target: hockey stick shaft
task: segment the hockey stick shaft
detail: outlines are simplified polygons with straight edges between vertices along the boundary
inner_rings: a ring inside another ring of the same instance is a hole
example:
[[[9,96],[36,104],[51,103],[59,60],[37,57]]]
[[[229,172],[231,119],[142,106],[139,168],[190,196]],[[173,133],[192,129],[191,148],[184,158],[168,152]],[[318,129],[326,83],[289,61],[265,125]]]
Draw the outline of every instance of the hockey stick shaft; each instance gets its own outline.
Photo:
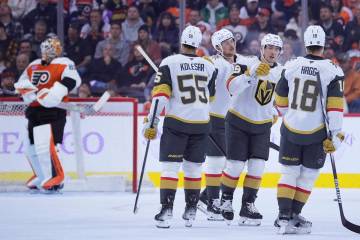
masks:
[[[344,227],[351,231],[358,233],[360,233],[360,226],[354,224],[350,222],[346,219],[344,214],[341,196],[338,178],[337,173],[334,156],[330,153],[331,164],[332,168],[333,175],[335,187],[337,200],[340,213],[341,221]],[[326,131],[329,138],[332,138],[331,132],[329,129],[329,121],[325,108],[325,104],[323,103],[324,97],[320,76],[319,72],[316,73],[320,96],[320,100]]]
[[[145,153],[140,176],[137,193],[136,196],[135,202],[134,204],[133,213],[136,214],[138,209],[137,204],[138,206],[138,201],[141,189],[142,183],[143,178],[146,164],[147,158],[151,140],[149,139],[148,138]],[[159,100],[157,98],[155,101],[154,110],[151,121],[150,126],[151,129],[153,127],[156,114]]]

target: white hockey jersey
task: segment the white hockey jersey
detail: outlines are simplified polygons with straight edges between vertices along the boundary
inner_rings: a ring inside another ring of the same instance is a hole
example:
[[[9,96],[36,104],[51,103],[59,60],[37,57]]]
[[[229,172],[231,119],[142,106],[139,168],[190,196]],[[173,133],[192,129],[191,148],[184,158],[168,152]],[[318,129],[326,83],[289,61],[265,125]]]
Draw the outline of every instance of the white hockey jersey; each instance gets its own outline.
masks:
[[[215,87],[216,88],[215,99],[210,104],[210,115],[215,117],[224,118],[230,106],[231,98],[229,93],[226,87],[226,82],[232,73],[234,69],[235,64],[231,64],[220,55],[215,55],[210,57],[214,65],[218,72],[217,75]],[[236,56],[235,63],[243,64],[245,57],[238,54]]]
[[[294,142],[305,144],[322,141],[326,136],[324,125],[323,113],[319,91],[320,89],[317,78],[318,71],[325,100],[323,103],[326,109],[329,120],[329,127],[331,131],[341,130],[343,114],[343,82],[344,74],[341,68],[329,60],[315,56],[309,55],[305,57],[299,57],[286,63],[282,75],[282,77],[276,89],[276,105],[280,108],[288,108],[283,118],[283,124],[286,129],[282,129],[282,132],[287,131],[289,137]]]
[[[176,54],[165,58],[160,65],[159,70],[155,79],[155,86],[152,93],[154,98],[158,96],[164,96],[168,98],[169,102],[166,111],[164,126],[177,129],[177,130],[192,133],[207,132],[209,128],[208,124],[209,122],[210,100],[215,96],[215,81],[217,72],[212,62],[204,58],[195,55],[183,54]]]
[[[236,65],[234,72],[228,80],[227,83],[227,88],[230,89],[234,83],[241,88],[244,88],[238,93],[237,91],[231,92],[232,96],[230,109],[228,114],[229,118],[239,122],[238,126],[242,124],[242,128],[247,128],[251,125],[255,125],[260,130],[261,126],[265,127],[270,127],[272,123],[274,114],[273,109],[274,95],[275,87],[281,76],[282,66],[276,64],[271,68],[270,72],[267,76],[255,77],[250,83],[246,79],[251,78],[244,74],[244,70],[252,68],[251,67],[260,63],[259,57],[254,56],[246,57],[246,61],[241,65]]]

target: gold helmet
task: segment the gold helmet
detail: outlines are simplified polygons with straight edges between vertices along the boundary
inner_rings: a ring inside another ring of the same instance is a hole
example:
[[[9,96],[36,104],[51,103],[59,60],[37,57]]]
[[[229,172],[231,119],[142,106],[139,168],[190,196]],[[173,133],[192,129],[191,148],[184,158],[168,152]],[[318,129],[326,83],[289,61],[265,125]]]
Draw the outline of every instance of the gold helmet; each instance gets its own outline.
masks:
[[[51,62],[54,58],[59,57],[61,56],[63,48],[62,47],[61,42],[58,37],[50,37],[43,41],[40,46],[41,52],[42,60],[47,62]]]

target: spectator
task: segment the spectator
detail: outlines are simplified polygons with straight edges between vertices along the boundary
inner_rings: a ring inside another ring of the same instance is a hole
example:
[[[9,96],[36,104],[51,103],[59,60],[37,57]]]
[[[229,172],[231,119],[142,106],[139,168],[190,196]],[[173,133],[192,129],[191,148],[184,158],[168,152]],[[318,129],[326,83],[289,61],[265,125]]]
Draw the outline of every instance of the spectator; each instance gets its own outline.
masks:
[[[231,31],[234,35],[236,41],[236,45],[237,51],[239,51],[243,48],[242,45],[244,42],[248,32],[246,26],[240,24],[240,10],[236,6],[230,7],[229,18],[224,20],[218,25],[217,29],[220,30],[221,28],[225,28]]]
[[[341,54],[338,59],[340,65],[344,72],[345,76],[344,85],[345,85],[344,94],[346,101],[348,105],[349,112],[354,112],[359,113],[360,111],[360,75],[359,71],[354,70],[351,66],[350,59],[348,55],[349,54]]]
[[[0,20],[4,25],[6,29],[8,36],[15,40],[20,40],[23,34],[23,28],[21,23],[12,19],[11,10],[11,9],[8,5],[4,4],[6,5],[0,5]]]
[[[327,5],[322,5],[320,9],[320,24],[323,28],[325,32],[327,41],[331,41],[329,43],[335,47],[334,51],[340,50],[340,47],[343,43],[343,37],[344,33],[343,30],[343,26],[339,23],[333,20],[333,10],[331,6]]]
[[[136,41],[138,36],[137,34],[138,30],[144,23],[140,16],[138,8],[136,6],[133,6],[129,7],[126,20],[122,23],[122,27],[124,36],[127,41],[132,42]]]
[[[256,39],[253,40],[249,42],[251,43],[249,43],[247,48],[243,49],[242,53],[245,55],[252,56],[259,56],[260,54],[260,42]]]
[[[210,24],[212,32],[216,30],[216,27],[218,23],[224,19],[228,18],[228,10],[223,4],[223,3],[218,0],[207,0],[207,4],[205,8],[201,9],[201,15],[204,21]]]
[[[122,22],[125,21],[127,13],[128,7],[120,0],[110,0],[106,2],[105,7],[104,14],[108,19],[108,21],[118,21]]]
[[[262,33],[274,33],[274,29],[272,27],[270,23],[270,10],[265,8],[259,8],[258,11],[258,13],[256,17],[256,21],[250,26],[249,27],[248,26],[249,32],[247,36],[247,42],[248,42],[254,39],[258,39],[259,34]]]
[[[283,47],[282,53],[279,57],[278,62],[279,63],[283,65],[288,61],[297,57],[294,54],[294,52],[291,43],[287,42],[284,42]]]
[[[4,71],[1,75],[1,83],[0,96],[3,97],[9,97],[13,96],[12,92],[15,90],[14,85],[15,81],[15,77],[14,73],[10,72],[6,72]]]
[[[18,55],[20,54],[24,54],[28,55],[29,59],[29,62],[31,62],[38,58],[37,54],[32,50],[32,46],[30,41],[25,39],[21,41],[20,41],[18,49]]]
[[[79,72],[80,76],[82,76],[86,73],[87,67],[91,61],[91,48],[90,44],[86,41],[80,38],[80,36],[79,27],[75,24],[77,23],[72,23],[69,27],[67,32],[68,32],[66,41],[65,42],[65,47],[64,52],[65,56],[71,59],[75,63],[77,71]]]
[[[154,72],[151,67],[144,58],[137,50],[136,48],[132,48],[133,56],[134,54],[134,59],[126,64],[124,68],[124,76],[123,81],[120,82],[120,92],[119,90],[120,95],[132,97],[137,97],[141,103],[145,101],[144,90],[148,81],[150,77]]]
[[[111,90],[113,93],[117,91],[117,83],[120,79],[124,79],[121,76],[122,67],[121,63],[116,60],[113,56],[113,45],[109,43],[104,43],[104,46],[101,48],[102,52],[102,58],[93,59],[89,67],[86,79],[90,83],[91,89],[92,94],[96,95],[100,95],[106,90]]]
[[[6,68],[6,63],[4,59],[4,55],[3,51],[0,51],[0,75]]]
[[[9,0],[7,1],[10,8],[11,8],[12,16],[14,19],[19,21],[23,18],[31,11],[36,8],[37,2],[36,0]]]
[[[89,84],[87,83],[82,83],[79,88],[78,91],[78,97],[81,98],[87,98],[92,97],[91,93],[91,89]]]
[[[25,33],[32,33],[34,30],[34,23],[40,20],[42,20],[47,23],[48,27],[47,32],[45,33],[52,32],[56,32],[57,20],[57,12],[56,8],[52,5],[50,5],[48,0],[38,0],[38,3],[35,9],[34,9],[27,14],[22,21]]]
[[[211,48],[211,28],[209,24],[201,20],[201,18],[199,10],[194,9],[190,11],[189,17],[189,21],[186,26],[190,25],[199,27],[200,31],[201,30],[203,37],[201,45],[207,47],[207,48]]]
[[[92,9],[91,5],[80,5],[79,7],[75,7],[75,11],[71,13],[68,19],[69,22],[77,22],[81,28],[86,24],[88,24],[90,20],[90,15],[92,11]],[[98,30],[101,31],[101,29]]]
[[[34,25],[34,34],[26,34],[24,37],[24,39],[26,39],[30,41],[31,42],[32,50],[33,51],[35,52],[38,58],[40,58],[41,57],[40,44],[46,39],[47,25],[45,21],[43,20],[38,20]]]
[[[104,23],[102,19],[101,12],[98,10],[92,10],[90,14],[90,23],[85,24],[82,28],[81,31],[80,35],[83,39],[87,38],[88,35],[93,32],[101,32],[102,36],[104,39],[108,37],[109,35],[111,26],[107,23]]]
[[[162,55],[162,59],[174,52],[178,52],[179,38],[179,30],[175,24],[175,21],[171,14],[167,12],[162,12],[164,13],[161,13],[159,18],[158,23],[156,30],[154,34],[154,38],[159,44],[161,48]]]
[[[241,8],[240,10],[240,14],[241,24],[246,26],[248,27],[255,23],[257,14],[258,14],[259,2],[258,0],[247,0],[246,5]]]
[[[346,25],[348,22],[353,20],[353,14],[351,10],[348,7],[344,6],[342,0],[330,0],[330,4],[333,9],[333,16],[334,20],[339,21],[340,24],[342,25]]]
[[[138,33],[138,40],[134,42],[133,46],[140,45],[152,59],[156,64],[160,64],[161,60],[161,52],[160,47],[158,43],[150,39],[150,35],[148,26],[144,24],[144,25],[139,28]],[[129,61],[132,61],[134,58],[133,52],[131,52],[129,56]]]
[[[157,18],[158,10],[158,3],[157,1],[149,0],[141,0],[139,6],[138,5],[139,9],[140,15],[143,20],[145,23],[149,28],[151,33],[153,33],[154,32],[155,22]]]
[[[354,11],[354,19],[346,25],[345,32],[344,50],[346,51],[350,49],[357,48],[359,48],[358,44],[357,44],[360,38],[360,3],[358,4],[357,4],[353,11]]]
[[[19,54],[16,58],[16,65],[5,69],[3,72],[9,72],[13,73],[15,80],[17,81],[23,72],[29,64],[29,56],[25,54]]]
[[[302,1],[290,0],[275,0],[274,8],[274,13],[273,15],[274,21],[284,22],[284,27],[286,23],[293,17],[295,13],[299,11],[299,2],[301,2]]]
[[[301,55],[302,53],[303,44],[300,39],[299,39],[297,34],[295,30],[291,29],[285,30],[283,40],[290,44],[291,44],[294,55],[297,56]]]
[[[0,21],[0,49],[4,54],[4,59],[6,67],[10,67],[11,65],[15,63],[17,49],[17,45],[16,41],[12,39],[7,35],[6,30],[4,24],[3,25]]]
[[[99,58],[101,57],[103,52],[103,48],[108,44],[112,45],[112,57],[122,64],[123,66],[127,63],[129,55],[129,43],[124,39],[124,35],[122,34],[121,25],[119,22],[112,22],[111,25],[110,36],[109,38],[102,41],[97,44],[95,54],[95,58]]]

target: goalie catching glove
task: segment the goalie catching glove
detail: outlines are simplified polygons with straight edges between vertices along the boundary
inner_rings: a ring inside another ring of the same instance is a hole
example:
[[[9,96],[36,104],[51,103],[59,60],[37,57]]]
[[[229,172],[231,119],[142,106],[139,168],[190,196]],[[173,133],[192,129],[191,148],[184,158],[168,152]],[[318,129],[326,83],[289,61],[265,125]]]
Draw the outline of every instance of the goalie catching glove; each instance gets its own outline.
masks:
[[[334,153],[340,146],[345,137],[343,133],[341,132],[337,132],[333,134],[332,138],[328,138],[323,141],[323,148],[325,153]]]
[[[143,134],[146,139],[151,140],[155,139],[157,136],[157,127],[159,122],[159,118],[157,117],[156,116],[153,122],[153,126],[151,128],[151,119],[146,117],[144,120],[143,130]]]
[[[68,94],[68,89],[62,84],[56,81],[51,89],[45,88],[42,89],[38,92],[36,97],[38,102],[43,106],[47,108],[50,108],[58,106],[61,102],[64,97]]]
[[[36,100],[36,92],[38,89],[29,81],[21,81],[19,80],[18,82],[14,84],[15,89],[16,93],[19,93],[23,99],[23,101],[27,104],[29,104]]]

